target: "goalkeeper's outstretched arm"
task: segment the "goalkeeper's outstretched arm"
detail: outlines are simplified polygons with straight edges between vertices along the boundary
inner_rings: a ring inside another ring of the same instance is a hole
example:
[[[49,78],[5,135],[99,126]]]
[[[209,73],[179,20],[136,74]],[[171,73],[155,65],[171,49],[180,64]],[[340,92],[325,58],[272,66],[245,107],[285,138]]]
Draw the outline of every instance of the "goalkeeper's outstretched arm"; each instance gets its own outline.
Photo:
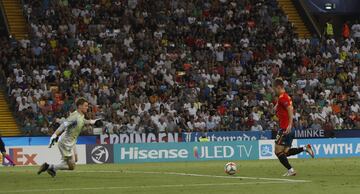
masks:
[[[93,125],[97,122],[96,121],[102,120],[100,119],[96,119],[92,120],[85,120],[84,122],[85,124],[89,124]]]

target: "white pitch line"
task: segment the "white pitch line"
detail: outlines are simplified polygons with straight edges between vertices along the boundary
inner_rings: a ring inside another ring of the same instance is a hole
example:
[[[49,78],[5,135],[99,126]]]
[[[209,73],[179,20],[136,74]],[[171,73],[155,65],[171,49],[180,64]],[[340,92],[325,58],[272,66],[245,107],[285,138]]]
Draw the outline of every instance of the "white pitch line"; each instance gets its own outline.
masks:
[[[116,171],[102,170],[84,171],[78,170],[74,170],[76,171],[63,171],[61,172],[70,173],[120,173],[147,174],[156,174],[173,175],[182,176],[203,177],[217,178],[232,179],[238,179],[259,180],[277,181],[292,182],[296,182],[301,183],[312,182],[309,180],[292,179],[280,178],[275,178],[255,177],[234,176],[223,176],[217,175],[197,174],[186,173],[172,172],[163,172],[143,171],[136,171],[118,170]],[[21,171],[15,170],[17,171],[7,171],[10,172],[23,172]]]
[[[301,183],[310,182],[312,181],[296,179],[275,178],[253,177],[235,176],[224,176],[216,175],[196,174],[189,173],[169,172],[162,172],[142,171],[129,171],[123,170],[125,171],[74,171],[72,172],[79,173],[115,173],[144,174],[157,174],[170,175],[183,176],[202,177],[216,178],[233,179],[239,179],[258,180],[277,181],[292,182]]]
[[[258,180],[276,181],[293,182],[308,182],[310,181],[304,180],[285,179],[283,178],[272,178],[254,177],[235,176],[225,176],[215,175],[197,174],[187,173],[169,172],[156,172],[138,171],[123,171],[126,173],[131,173],[150,174],[158,174],[173,175],[184,176],[203,177],[217,178],[232,179],[239,179]]]
[[[134,186],[130,186],[108,187],[94,187],[74,188],[70,188],[48,189],[28,189],[16,190],[4,191],[0,191],[0,193],[24,193],[39,192],[43,192],[74,191],[95,190],[109,190],[130,189],[149,189],[164,188],[185,187],[198,187],[219,186],[227,186],[246,185],[267,184],[284,184],[289,182],[269,181],[265,181],[267,182],[257,182],[235,183],[208,183],[190,184],[186,184],[166,185],[162,185]]]

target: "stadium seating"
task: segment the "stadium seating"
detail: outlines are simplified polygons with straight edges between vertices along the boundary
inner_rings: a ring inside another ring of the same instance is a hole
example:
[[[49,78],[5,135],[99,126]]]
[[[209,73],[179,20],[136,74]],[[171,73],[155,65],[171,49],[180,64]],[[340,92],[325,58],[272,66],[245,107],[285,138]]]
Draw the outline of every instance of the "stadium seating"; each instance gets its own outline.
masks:
[[[21,131],[19,130],[17,125],[12,114],[11,110],[8,108],[4,94],[1,91],[0,94],[0,134],[3,136],[16,136],[21,134]]]
[[[288,17],[289,21],[292,22],[296,29],[295,30],[299,37],[304,38],[310,38],[311,36],[309,29],[308,29],[303,21],[300,16],[294,5],[294,2],[291,0],[278,0],[279,4],[279,6],[283,9],[285,13]]]
[[[22,9],[21,1],[19,0],[2,0],[2,2],[5,12],[9,29],[11,35],[18,39],[22,39],[26,37],[27,35],[26,23]]]
[[[86,97],[91,105],[90,118],[103,117],[108,131],[116,133],[136,133],[153,131],[157,132],[239,130],[276,130],[276,117],[273,110],[274,94],[270,85],[275,77],[282,77],[286,82],[287,89],[293,98],[295,106],[295,127],[301,129],[311,128],[338,129],[360,128],[359,103],[360,98],[359,57],[359,42],[355,43],[356,39],[341,40],[297,37],[292,25],[274,0],[264,1],[225,0],[215,1],[198,0],[186,1],[144,1],[96,0],[91,4],[85,0],[73,0],[45,1],[25,1],[24,9],[29,25],[29,39],[15,40],[1,39],[4,72],[7,78],[7,91],[22,128],[28,134],[50,134],[52,130],[51,125],[74,109],[73,102],[79,97]],[[308,34],[303,29],[299,34]]]

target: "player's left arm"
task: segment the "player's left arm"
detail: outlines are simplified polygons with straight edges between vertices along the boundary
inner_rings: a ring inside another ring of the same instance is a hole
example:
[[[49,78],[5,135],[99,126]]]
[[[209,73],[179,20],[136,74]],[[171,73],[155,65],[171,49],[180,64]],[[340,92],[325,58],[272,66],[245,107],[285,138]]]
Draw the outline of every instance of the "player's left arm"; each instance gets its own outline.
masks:
[[[102,119],[94,119],[86,120],[85,118],[84,123],[87,124],[94,125],[96,122],[97,121]]]

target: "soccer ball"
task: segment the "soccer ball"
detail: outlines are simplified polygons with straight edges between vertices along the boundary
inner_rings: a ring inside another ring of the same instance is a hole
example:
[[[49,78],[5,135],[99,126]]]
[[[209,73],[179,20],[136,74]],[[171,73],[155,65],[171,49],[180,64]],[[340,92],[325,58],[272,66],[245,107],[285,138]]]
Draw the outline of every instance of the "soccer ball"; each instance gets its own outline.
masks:
[[[237,168],[235,163],[233,162],[230,162],[226,163],[226,164],[224,168],[226,174],[227,173],[229,175],[234,175],[236,172]]]

